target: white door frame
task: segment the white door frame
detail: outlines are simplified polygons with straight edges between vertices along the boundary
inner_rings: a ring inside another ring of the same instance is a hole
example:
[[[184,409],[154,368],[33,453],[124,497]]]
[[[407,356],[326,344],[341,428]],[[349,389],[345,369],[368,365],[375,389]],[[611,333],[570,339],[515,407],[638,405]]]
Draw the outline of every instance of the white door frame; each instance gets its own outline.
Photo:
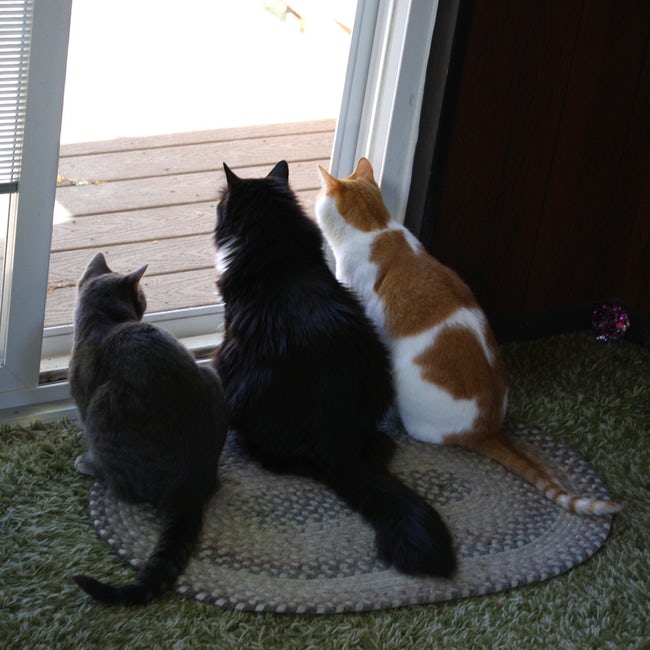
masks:
[[[33,392],[38,385],[44,317],[58,160],[59,142],[71,4],[71,0],[34,1],[21,172],[16,207],[9,221],[3,302],[4,365],[0,368],[0,409],[8,407],[19,393]]]
[[[403,222],[409,195],[412,167],[417,141],[428,60],[438,8],[438,0],[359,0],[351,48],[350,59],[332,157],[331,170],[334,175],[343,176],[351,173],[359,157],[364,156],[371,161],[386,204],[394,219]]]
[[[359,156],[364,155],[370,159],[388,207],[395,218],[402,221],[405,214],[418,131],[426,70],[439,0],[358,0],[348,67],[332,156],[331,172],[340,176],[350,174]],[[27,171],[38,162],[26,160],[28,140],[31,147],[39,137],[48,150],[38,163],[40,178],[40,200],[31,208],[38,216],[31,220],[24,218],[26,231],[21,237],[37,237],[38,265],[14,268],[13,294],[27,290],[18,301],[10,324],[12,357],[21,357],[25,373],[12,391],[0,394],[0,418],[6,421],[52,418],[72,413],[67,381],[38,386],[38,375],[49,253],[63,87],[70,5],[71,0],[49,0],[35,3],[50,13],[49,24],[39,10],[39,21],[46,21],[48,30],[41,24],[34,34],[35,65],[44,66],[47,61],[52,69],[38,85],[31,110],[47,114],[27,123],[24,159]],[[178,312],[155,314],[151,318],[181,338],[205,334],[218,340],[220,306],[190,309],[181,319]],[[57,336],[72,337],[69,328],[46,330],[42,348],[47,351]],[[31,314],[30,327],[16,327],[21,307]],[[46,61],[37,63],[44,52]]]

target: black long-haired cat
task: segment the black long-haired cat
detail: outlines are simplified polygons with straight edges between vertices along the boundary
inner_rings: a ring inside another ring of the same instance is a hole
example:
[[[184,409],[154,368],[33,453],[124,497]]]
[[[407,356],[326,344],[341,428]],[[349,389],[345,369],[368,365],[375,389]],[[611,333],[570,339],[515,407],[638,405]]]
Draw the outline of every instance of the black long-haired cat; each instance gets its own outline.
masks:
[[[376,427],[394,399],[388,355],[357,299],[335,279],[324,258],[323,240],[318,226],[306,217],[288,183],[288,165],[283,161],[277,164],[265,179],[240,179],[224,164],[228,184],[221,197],[214,239],[217,248],[218,286],[225,304],[225,338],[214,359],[222,380],[232,426],[241,435],[251,455],[269,469],[306,474],[324,482],[375,528],[378,557],[404,572],[450,576],[456,567],[449,531],[436,511],[386,469],[394,443]]]
[[[73,577],[79,586],[100,602],[112,605],[143,604],[172,588],[188,561],[201,529],[204,506],[216,486],[217,466],[226,435],[226,410],[219,379],[212,368],[200,368],[186,349],[172,335],[157,327],[140,321],[147,305],[139,283],[146,267],[127,275],[113,274],[100,252],[90,262],[79,282],[74,322],[74,343],[69,375],[71,391],[78,406],[89,451],[76,459],[75,468],[105,482],[114,495],[125,501],[147,502],[155,506],[162,519],[162,531],[154,551],[131,584],[115,588],[84,575]]]

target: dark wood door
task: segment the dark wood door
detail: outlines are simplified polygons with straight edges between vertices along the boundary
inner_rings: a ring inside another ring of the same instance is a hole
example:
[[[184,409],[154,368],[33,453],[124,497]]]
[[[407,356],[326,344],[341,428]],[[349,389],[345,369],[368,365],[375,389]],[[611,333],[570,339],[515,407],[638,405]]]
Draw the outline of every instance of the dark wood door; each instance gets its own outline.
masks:
[[[650,1],[636,0],[474,0],[469,15],[451,116],[447,123],[447,146],[437,152],[433,167],[444,170],[441,181],[431,187],[426,244],[435,256],[458,271],[470,285],[491,318],[562,308],[582,302],[617,298],[646,315],[650,313]]]

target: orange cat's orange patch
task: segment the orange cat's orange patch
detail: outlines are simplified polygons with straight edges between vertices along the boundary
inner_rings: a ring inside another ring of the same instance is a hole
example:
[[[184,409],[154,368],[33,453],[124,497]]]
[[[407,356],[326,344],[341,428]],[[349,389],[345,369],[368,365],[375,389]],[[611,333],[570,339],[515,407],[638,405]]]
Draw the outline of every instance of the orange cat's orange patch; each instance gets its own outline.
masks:
[[[414,358],[414,362],[422,368],[422,376],[425,380],[445,387],[454,399],[472,399],[481,394],[492,382],[493,372],[492,368],[488,362],[474,333],[468,329],[454,328],[445,328],[435,338],[434,343],[418,356]],[[461,373],[457,372],[459,367],[465,370]]]
[[[455,273],[430,256],[423,249],[415,255],[402,230],[388,230],[377,235],[372,246],[370,259],[378,268],[374,289],[383,302],[384,306],[385,326],[391,336],[396,337],[410,336],[424,331],[447,319],[451,314],[461,307],[475,307],[476,303],[470,290],[463,284]]]
[[[475,334],[470,329],[451,327],[442,330],[436,337],[433,344],[413,360],[420,366],[423,379],[439,386],[444,386],[454,399],[477,399],[479,406],[479,414],[473,424],[473,432],[478,433],[491,432],[501,429],[502,410],[507,386],[505,367],[498,356],[494,367],[489,363]],[[458,372],[461,367],[464,372]]]

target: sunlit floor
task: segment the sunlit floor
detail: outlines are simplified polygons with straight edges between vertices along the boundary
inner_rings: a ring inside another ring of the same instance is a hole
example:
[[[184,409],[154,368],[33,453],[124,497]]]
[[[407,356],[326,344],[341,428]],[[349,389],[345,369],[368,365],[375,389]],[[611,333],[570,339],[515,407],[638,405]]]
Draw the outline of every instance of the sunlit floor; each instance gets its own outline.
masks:
[[[339,111],[356,0],[289,0],[290,11],[282,0],[74,0],[73,5],[61,140],[62,144],[136,136],[158,135],[238,126],[336,118]]]

